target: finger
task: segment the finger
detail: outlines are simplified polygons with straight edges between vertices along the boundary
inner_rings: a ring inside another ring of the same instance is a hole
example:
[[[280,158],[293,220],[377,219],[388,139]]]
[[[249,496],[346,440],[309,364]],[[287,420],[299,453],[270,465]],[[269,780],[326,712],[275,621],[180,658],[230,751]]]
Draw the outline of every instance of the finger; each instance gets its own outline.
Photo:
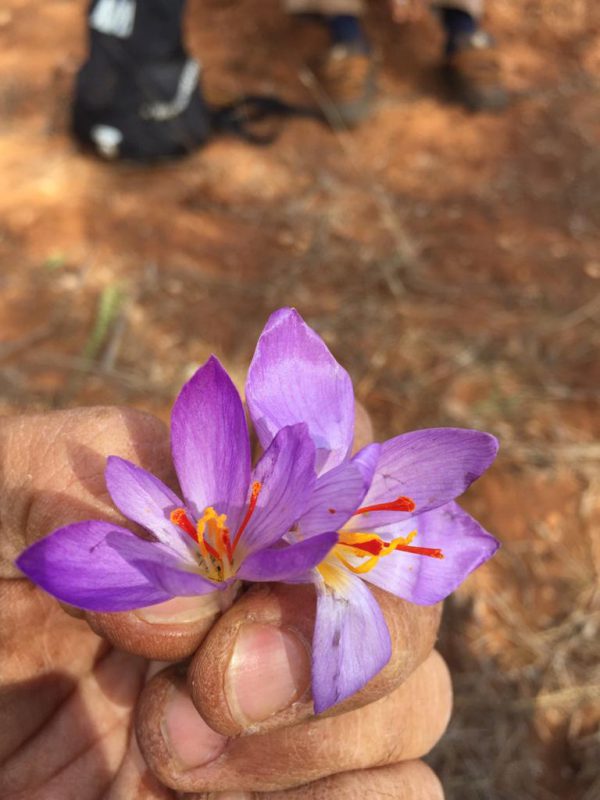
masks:
[[[131,732],[128,749],[107,791],[103,796],[102,800],[123,800],[127,798],[134,800],[174,800],[174,793],[169,789],[161,784],[150,772],[140,752],[134,732]]]
[[[101,518],[121,523],[123,519],[110,500],[104,477],[107,455],[118,454],[157,472],[162,479],[172,482],[168,432],[164,424],[153,416],[125,408],[99,407],[78,409],[4,419],[0,421],[0,442],[2,446],[3,464],[1,491],[4,509],[1,549],[3,577],[21,577],[13,562],[23,548],[63,525],[89,518]]]
[[[235,736],[247,731],[256,732],[294,724],[314,715],[310,693],[310,655],[315,613],[315,595],[313,587],[272,584],[252,588],[216,622],[192,660],[188,674],[192,697],[200,713],[213,729],[225,735]],[[330,713],[341,713],[370,703],[387,694],[404,681],[432,650],[440,620],[441,606],[425,607],[411,604],[383,591],[373,589],[387,622],[393,645],[392,657],[386,667],[360,691],[335,707]]]
[[[2,653],[0,659],[0,765],[5,762],[42,727],[52,718],[74,690],[77,677],[88,674],[107,647],[88,628],[84,622],[74,621],[64,614],[53,600],[22,581],[0,581],[0,639]],[[56,669],[57,664],[66,665],[66,669]]]
[[[106,487],[104,475],[107,456],[117,455],[140,465],[168,484],[174,485],[168,431],[162,422],[150,415],[124,408],[90,408],[2,420],[0,427],[0,440],[5,468],[1,489],[2,507],[7,509],[0,540],[0,568],[6,577],[19,577],[12,561],[24,547],[63,525],[87,519],[104,519],[123,525],[124,521],[112,503]],[[133,612],[103,614],[83,612],[93,630],[123,650],[156,660],[177,660],[188,656],[195,650],[214,621],[233,600],[237,589],[200,597],[176,598],[166,603]],[[65,609],[76,616],[82,616],[79,610]]]
[[[90,788],[81,797],[93,799],[93,789],[118,768],[126,748],[130,717],[144,677],[145,666],[142,661],[125,654],[112,651],[103,657],[88,675],[81,679],[54,709],[42,735],[34,735],[26,741],[3,763],[0,775],[0,797],[10,797],[26,791],[32,797],[34,790],[46,788],[46,797],[67,797],[67,787],[79,785]],[[60,742],[60,746],[49,747],[48,742]],[[55,776],[49,782],[48,776]]]
[[[157,675],[144,690],[138,710],[136,727],[141,750],[150,768],[167,785],[184,792],[221,791],[239,789],[251,791],[271,791],[290,788],[334,774],[419,758],[431,749],[441,736],[449,719],[451,707],[451,683],[446,665],[437,653],[432,653],[404,684],[377,702],[341,715],[307,722],[281,730],[229,739],[212,731],[195,711],[179,671],[171,668]]]
[[[178,661],[191,655],[198,647],[211,627],[225,609],[230,607],[240,588],[238,583],[225,590],[202,596],[178,597],[163,603],[129,612],[111,613],[86,612],[85,617],[92,629],[119,649],[150,659],[166,661]]]
[[[394,765],[346,773],[329,777],[292,789],[266,793],[259,793],[240,791],[218,793],[185,795],[185,800],[324,800],[383,800],[444,800],[443,789],[435,773],[421,761],[412,761]]]

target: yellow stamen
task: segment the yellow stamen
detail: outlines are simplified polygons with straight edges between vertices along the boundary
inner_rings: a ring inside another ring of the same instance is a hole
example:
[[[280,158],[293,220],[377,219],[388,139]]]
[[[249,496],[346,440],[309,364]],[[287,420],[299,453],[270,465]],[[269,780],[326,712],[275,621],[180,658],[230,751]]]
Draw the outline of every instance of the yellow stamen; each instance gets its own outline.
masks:
[[[411,544],[417,534],[416,530],[410,533],[405,537],[398,537],[389,542],[372,533],[352,532],[341,531],[340,540],[333,550],[333,554],[348,569],[356,574],[365,574],[374,568],[381,558],[389,555],[396,550],[437,558],[444,558],[441,550],[434,548],[412,547]],[[367,559],[364,563],[354,564],[348,560],[348,555],[360,559]]]
[[[208,575],[212,580],[223,581],[229,578],[234,572],[233,563],[235,550],[257,506],[258,499],[263,484],[257,481],[252,484],[251,495],[248,508],[232,542],[227,524],[227,514],[218,514],[213,507],[208,506],[194,528],[185,509],[181,508],[174,509],[170,514],[170,520],[189,536],[197,545]]]
[[[349,589],[349,580],[347,574],[332,561],[326,560],[319,565],[317,569],[323,579],[324,583],[330,588],[343,595]]]
[[[223,514],[219,515],[213,507],[207,507],[202,517],[197,524],[197,532],[198,542],[201,554],[208,568],[210,577],[217,581],[226,579],[231,574],[231,555],[229,543],[229,531],[226,525],[227,515]]]
[[[351,564],[339,553],[334,548],[334,553],[344,566],[355,574],[365,574],[375,567],[379,560],[379,556],[373,556],[364,563],[357,566]],[[364,557],[366,554],[360,554],[360,557]]]

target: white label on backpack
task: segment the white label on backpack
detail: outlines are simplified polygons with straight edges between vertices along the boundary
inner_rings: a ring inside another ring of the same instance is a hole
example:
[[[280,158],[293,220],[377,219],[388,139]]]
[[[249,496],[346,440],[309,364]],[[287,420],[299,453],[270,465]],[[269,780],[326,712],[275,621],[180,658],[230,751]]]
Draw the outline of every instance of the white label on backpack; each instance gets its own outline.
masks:
[[[99,154],[108,159],[114,159],[118,157],[119,153],[119,148],[123,138],[121,131],[111,126],[103,125],[95,125],[92,129],[90,133],[91,138],[95,145]]]
[[[100,0],[97,4],[90,15],[89,22],[91,27],[101,33],[115,36],[119,38],[127,38],[132,34],[135,20],[136,6],[136,0]]]

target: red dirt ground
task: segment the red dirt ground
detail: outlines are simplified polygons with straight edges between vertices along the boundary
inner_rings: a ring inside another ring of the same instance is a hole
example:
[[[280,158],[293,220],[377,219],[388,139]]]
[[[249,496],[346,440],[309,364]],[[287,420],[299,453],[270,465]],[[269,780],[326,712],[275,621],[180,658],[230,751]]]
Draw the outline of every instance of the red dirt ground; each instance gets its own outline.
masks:
[[[438,97],[435,70],[440,37],[430,19],[404,28],[389,25],[385,3],[374,3],[367,24],[383,55],[380,102],[373,120],[352,134],[336,134],[312,121],[290,121],[275,144],[262,149],[224,138],[185,161],[153,168],[102,164],[79,153],[65,132],[71,81],[85,51],[81,0],[5,0],[0,11],[0,412],[100,403],[130,403],[165,417],[181,382],[212,351],[219,355],[241,383],[258,333],[271,309],[295,304],[347,366],[382,438],[412,428],[436,425],[473,426],[493,431],[503,442],[497,466],[471,491],[466,505],[505,543],[496,560],[475,574],[448,604],[441,645],[454,670],[457,695],[454,723],[432,758],[451,800],[593,800],[600,798],[599,540],[591,535],[599,515],[598,438],[600,267],[600,8],[594,0],[490,0],[489,25],[498,38],[513,105],[503,116],[470,115]],[[312,26],[298,26],[279,13],[277,0],[190,1],[189,44],[204,63],[209,92],[224,95],[258,90],[306,101],[301,70],[324,42]]]

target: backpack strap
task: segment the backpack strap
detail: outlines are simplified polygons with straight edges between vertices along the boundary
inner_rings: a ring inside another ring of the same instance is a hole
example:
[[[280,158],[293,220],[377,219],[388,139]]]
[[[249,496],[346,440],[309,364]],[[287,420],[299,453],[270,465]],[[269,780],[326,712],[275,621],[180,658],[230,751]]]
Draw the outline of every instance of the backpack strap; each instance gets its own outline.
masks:
[[[228,104],[210,107],[213,132],[233,135],[253,144],[265,146],[271,144],[278,136],[279,131],[263,133],[253,129],[270,119],[281,120],[286,118],[295,117],[311,119],[321,122],[326,121],[319,109],[309,106],[290,103],[276,96],[248,94]]]

